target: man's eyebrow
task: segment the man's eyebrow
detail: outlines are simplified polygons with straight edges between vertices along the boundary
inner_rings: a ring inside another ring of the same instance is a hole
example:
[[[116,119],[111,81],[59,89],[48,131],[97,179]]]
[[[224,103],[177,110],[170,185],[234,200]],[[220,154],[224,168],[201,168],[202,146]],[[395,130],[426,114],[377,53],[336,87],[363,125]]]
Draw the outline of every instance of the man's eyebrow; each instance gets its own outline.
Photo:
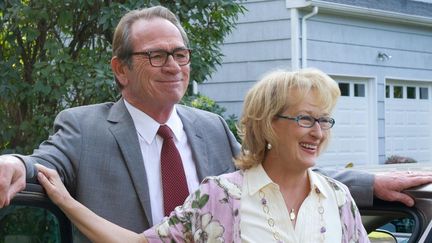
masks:
[[[170,50],[165,49],[161,48],[158,48],[148,49],[141,52],[153,52],[157,51],[172,52],[178,50],[187,50],[188,48],[184,46],[179,46],[181,47],[176,47]]]

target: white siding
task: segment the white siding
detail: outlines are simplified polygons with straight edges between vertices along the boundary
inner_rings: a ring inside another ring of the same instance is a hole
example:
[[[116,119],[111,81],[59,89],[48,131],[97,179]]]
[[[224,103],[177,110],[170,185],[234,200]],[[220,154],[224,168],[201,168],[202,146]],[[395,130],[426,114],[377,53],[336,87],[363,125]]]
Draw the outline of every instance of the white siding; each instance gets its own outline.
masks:
[[[308,66],[316,67],[333,76],[355,77],[375,80],[369,84],[372,92],[369,97],[368,104],[369,127],[372,131],[367,139],[372,142],[375,151],[367,151],[372,154],[371,161],[364,161],[360,163],[383,163],[386,157],[386,135],[385,80],[389,78],[401,80],[416,80],[420,82],[432,82],[432,26],[401,23],[401,21],[371,19],[366,15],[362,16],[331,12],[320,8],[318,14],[307,20],[307,34]],[[215,100],[221,105],[227,108],[225,115],[235,114],[239,116],[241,112],[243,98],[247,90],[265,73],[276,68],[291,68],[291,47],[290,10],[285,7],[285,0],[274,0],[272,1],[245,1],[244,6],[249,10],[239,20],[237,28],[226,40],[222,48],[225,57],[222,64],[212,78],[199,86],[199,91]],[[380,51],[392,56],[387,60],[380,60],[376,57]],[[311,7],[300,12],[300,17],[311,12]]]

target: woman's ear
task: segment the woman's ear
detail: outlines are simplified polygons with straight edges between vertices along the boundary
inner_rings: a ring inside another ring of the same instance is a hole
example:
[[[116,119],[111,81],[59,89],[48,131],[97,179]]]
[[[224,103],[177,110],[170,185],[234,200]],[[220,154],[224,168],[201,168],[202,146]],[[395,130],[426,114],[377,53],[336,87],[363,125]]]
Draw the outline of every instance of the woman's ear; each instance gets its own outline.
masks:
[[[128,81],[125,70],[128,69],[128,68],[127,64],[123,63],[117,56],[113,56],[111,60],[111,66],[112,70],[118,81],[123,87],[127,85]]]

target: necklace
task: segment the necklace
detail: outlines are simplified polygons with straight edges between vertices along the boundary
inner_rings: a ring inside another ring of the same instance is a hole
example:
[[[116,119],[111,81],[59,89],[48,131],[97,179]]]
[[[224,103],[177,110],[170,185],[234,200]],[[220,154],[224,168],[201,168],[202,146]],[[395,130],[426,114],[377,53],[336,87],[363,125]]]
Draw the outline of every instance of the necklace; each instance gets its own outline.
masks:
[[[293,221],[295,220],[296,216],[294,209],[295,208],[291,208],[289,215],[290,220]]]
[[[267,223],[270,227],[274,240],[278,243],[284,243],[281,239],[280,233],[276,230],[275,225],[275,221],[272,217],[270,213],[270,208],[269,210],[268,202],[265,196],[265,194],[263,190],[259,190],[259,195],[261,199],[261,203],[263,211],[266,215],[266,219]],[[315,191],[318,197],[318,207],[317,209],[320,216],[320,225],[321,223],[320,232],[320,236],[321,242],[325,242],[325,234],[327,230],[325,226],[324,215],[324,207],[322,206],[320,194],[321,194],[320,190],[317,188],[315,188]],[[289,218],[291,221],[295,220],[296,216],[296,215],[293,208],[292,208],[289,213]]]

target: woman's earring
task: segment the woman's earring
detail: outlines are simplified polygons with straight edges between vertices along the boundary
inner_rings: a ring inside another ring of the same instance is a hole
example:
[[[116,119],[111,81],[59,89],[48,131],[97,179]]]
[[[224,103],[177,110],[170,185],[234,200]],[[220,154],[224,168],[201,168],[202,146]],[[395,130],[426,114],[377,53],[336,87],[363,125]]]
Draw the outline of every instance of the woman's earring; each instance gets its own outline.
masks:
[[[268,142],[266,146],[268,150],[271,150],[272,149],[272,145],[269,143]]]

